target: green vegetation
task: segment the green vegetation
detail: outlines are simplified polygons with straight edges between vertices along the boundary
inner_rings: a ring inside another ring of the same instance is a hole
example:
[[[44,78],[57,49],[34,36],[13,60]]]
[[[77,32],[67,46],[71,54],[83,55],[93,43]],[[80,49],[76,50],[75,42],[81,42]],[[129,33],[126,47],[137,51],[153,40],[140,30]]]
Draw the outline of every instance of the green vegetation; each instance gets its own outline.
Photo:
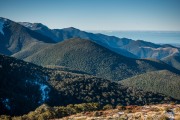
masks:
[[[125,105],[134,105],[153,104],[167,102],[172,99],[159,94],[155,94],[151,92],[144,92],[140,90],[133,89],[125,87],[115,82],[100,78],[88,75],[67,72],[57,71],[50,75],[51,79],[48,83],[55,88],[64,100],[62,100],[63,104],[71,104],[93,102],[98,102],[102,105],[110,104],[114,106],[118,104]]]
[[[73,39],[63,41],[52,46],[46,48],[26,58],[25,61],[33,62],[33,63],[46,66],[47,65],[56,65],[68,67],[72,69],[85,72],[105,79],[114,80],[120,80],[150,71],[160,70],[167,69],[174,72],[178,72],[179,74],[179,71],[162,62],[160,62],[149,60],[144,60],[128,58],[111,51],[108,49],[88,40],[77,38],[71,38]]]
[[[155,93],[161,93],[165,95],[170,96],[177,99],[180,99],[180,77],[179,75],[166,70],[161,70],[163,71],[159,71],[151,72],[139,75],[133,77],[122,81],[120,81],[120,83],[128,87],[133,87],[137,89],[140,89],[144,91],[151,91]]]
[[[59,106],[71,104],[87,103],[92,102],[98,102],[102,106],[109,104],[114,107],[118,104],[125,105],[134,105],[155,104],[159,103],[180,102],[176,100],[165,96],[160,94],[156,94],[151,92],[144,92],[140,90],[133,89],[125,87],[115,82],[101,78],[98,78],[81,72],[70,70],[66,71],[67,67],[62,69],[57,67],[54,69],[53,67],[45,68],[29,63],[6,56],[0,55],[0,72],[3,74],[0,74],[0,104],[1,108],[0,110],[0,114],[15,115],[21,115],[33,110],[42,104],[45,103],[51,106]]]
[[[109,104],[108,104],[104,106],[103,109],[104,110],[114,109],[113,108],[113,106]]]

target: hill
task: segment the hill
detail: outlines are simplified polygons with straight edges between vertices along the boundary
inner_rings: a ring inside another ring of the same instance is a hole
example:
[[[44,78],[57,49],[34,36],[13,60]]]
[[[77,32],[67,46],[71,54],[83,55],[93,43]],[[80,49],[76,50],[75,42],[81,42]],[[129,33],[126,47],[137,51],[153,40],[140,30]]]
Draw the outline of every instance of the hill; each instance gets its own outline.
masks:
[[[177,99],[180,99],[180,80],[180,75],[178,75],[169,71],[165,70],[161,70],[163,71],[158,71],[150,72],[143,74],[135,76],[131,78],[129,78],[125,80],[120,81],[120,83],[124,85],[129,87],[133,87],[137,89],[140,89],[146,91],[151,91],[155,93],[160,93],[164,94],[168,96],[170,96]]]
[[[99,78],[85,74],[80,74],[76,72],[65,71],[56,70],[58,69],[45,68],[13,58],[2,55],[0,55],[0,80],[1,78],[0,85],[0,114],[15,115],[21,115],[33,110],[39,106],[45,103],[51,106],[65,105],[72,104],[92,102],[99,102],[100,105],[110,104],[114,106],[118,104],[127,105],[135,104],[139,105],[148,104],[165,103],[174,102],[178,102],[180,101],[165,96],[161,94],[155,94],[151,92],[144,92],[140,90],[130,89],[114,82],[105,79]]]
[[[174,72],[179,72],[179,71],[160,61],[135,59],[128,58],[121,55],[115,53],[91,41],[78,38],[72,38],[74,39],[67,40],[46,48],[40,51],[25,59],[26,61],[36,63],[34,64],[43,65],[58,65],[68,67],[75,70],[83,71],[90,74],[107,79],[114,80],[121,80],[132,76],[150,71],[160,70],[167,69]]]

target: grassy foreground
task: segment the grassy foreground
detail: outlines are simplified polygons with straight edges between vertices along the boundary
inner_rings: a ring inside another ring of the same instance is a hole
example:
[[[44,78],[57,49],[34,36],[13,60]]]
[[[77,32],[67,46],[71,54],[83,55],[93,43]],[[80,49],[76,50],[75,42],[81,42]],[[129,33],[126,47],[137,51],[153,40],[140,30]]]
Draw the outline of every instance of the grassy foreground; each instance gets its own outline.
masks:
[[[22,116],[12,117],[4,115],[1,115],[0,118],[2,120],[45,120],[49,119],[54,120],[172,120],[180,120],[180,104],[161,104],[153,105],[137,106],[133,105],[129,106],[124,106],[118,105],[114,107],[110,105],[100,106],[99,104],[95,103],[85,103],[81,104],[72,104],[65,106],[51,107],[45,104],[44,104],[39,107],[34,111],[30,112],[27,114]]]

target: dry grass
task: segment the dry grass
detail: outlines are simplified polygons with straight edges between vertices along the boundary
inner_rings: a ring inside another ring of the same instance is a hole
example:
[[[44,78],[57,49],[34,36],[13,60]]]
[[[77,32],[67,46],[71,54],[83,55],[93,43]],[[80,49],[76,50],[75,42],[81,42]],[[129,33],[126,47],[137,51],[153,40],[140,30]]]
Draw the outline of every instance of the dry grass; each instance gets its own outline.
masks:
[[[82,114],[81,114],[82,116],[81,117],[86,118],[86,120],[168,120],[171,116],[169,115],[169,111],[170,113],[173,109],[174,115],[175,116],[173,116],[175,120],[180,120],[180,105],[168,104],[160,104],[158,105],[140,106],[125,106],[127,107],[118,106],[114,109],[100,111],[90,112]],[[80,119],[80,116],[78,116],[77,114],[67,117],[71,120],[78,120]],[[62,120],[66,120],[68,118],[66,117],[64,118],[62,118]]]

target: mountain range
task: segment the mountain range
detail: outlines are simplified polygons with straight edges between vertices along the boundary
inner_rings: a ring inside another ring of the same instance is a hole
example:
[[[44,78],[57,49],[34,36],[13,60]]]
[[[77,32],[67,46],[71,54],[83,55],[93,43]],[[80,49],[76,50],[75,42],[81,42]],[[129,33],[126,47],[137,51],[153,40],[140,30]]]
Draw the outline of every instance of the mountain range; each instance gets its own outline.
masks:
[[[21,22],[22,25],[32,30],[47,36],[51,38],[53,40],[57,42],[65,40],[71,38],[75,37],[79,37],[84,39],[88,39],[97,43],[115,52],[128,57],[135,58],[149,58],[158,59],[163,61],[169,64],[178,69],[180,68],[175,66],[178,66],[173,64],[172,64],[166,60],[167,57],[173,59],[174,59],[175,54],[176,55],[180,56],[180,52],[179,54],[180,49],[179,47],[175,47],[171,45],[165,44],[159,45],[161,44],[156,44],[140,40],[135,41],[127,38],[120,38],[113,36],[109,36],[101,34],[95,34],[83,31],[80,30],[72,27],[68,28],[60,29],[50,29],[46,26],[40,23],[33,23]],[[179,59],[178,62],[179,64]]]
[[[40,23],[17,22],[4,18],[0,18],[0,100],[0,114],[19,115],[25,114],[41,105],[45,103],[51,106],[55,106],[82,103],[97,102],[101,105],[110,104],[114,106],[118,104],[125,105],[138,105],[164,103],[174,102],[179,103],[180,98],[179,94],[180,70],[180,56],[179,52],[180,48],[169,45],[161,45],[139,40],[135,41],[127,38],[120,38],[113,36],[109,36],[101,34],[96,34],[83,31],[72,27],[61,29],[51,29]]]
[[[20,22],[18,23],[1,17],[1,21],[4,21],[6,27],[6,24],[7,25],[11,26],[12,22],[15,26],[11,28],[21,27],[20,26],[25,29],[24,27],[28,28],[30,32],[26,31],[19,31],[20,33],[27,32],[31,35],[29,39],[33,39],[35,41],[30,43],[29,42],[25,40],[19,43],[20,45],[18,46],[18,41],[16,38],[18,38],[20,42],[22,36],[13,36],[13,34],[10,38],[5,34],[0,34],[2,35],[1,39],[3,39],[3,41],[10,41],[1,45],[1,53],[6,53],[4,54],[12,55],[17,58],[22,59],[24,59],[34,53],[40,50],[40,49],[50,45],[51,44],[43,44],[46,43],[55,43],[63,41],[71,38],[78,37],[83,39],[87,39],[94,42],[115,52],[124,56],[134,58],[151,58],[161,60],[169,64],[178,69],[177,64],[175,66],[173,63],[167,62],[175,58],[173,57],[176,56],[180,56],[179,51],[180,48],[172,46],[172,45],[165,44],[167,45],[161,45],[148,42],[140,40],[135,41],[127,38],[120,38],[113,36],[109,36],[101,34],[95,34],[83,31],[80,30],[72,27],[68,28],[60,29],[50,29],[46,26],[40,23],[36,23]],[[11,41],[14,41],[13,38],[16,39],[16,42],[12,44]],[[32,35],[36,33],[40,33],[37,39],[37,35]],[[4,29],[4,33],[6,33],[6,28],[5,26]],[[11,33],[14,33],[12,28]],[[7,34],[11,32],[9,32],[7,30]],[[166,58],[170,59],[170,60],[166,60]],[[9,39],[10,40],[4,40],[5,39]],[[179,60],[176,62],[179,63]],[[45,37],[47,38],[42,38]],[[39,42],[42,41],[44,42]],[[22,47],[25,46],[24,48]]]
[[[55,41],[59,42],[67,39],[75,37],[79,37],[84,39],[88,39],[106,47],[116,52],[128,57],[132,57],[147,58],[164,59],[163,58],[174,55],[175,54],[179,54],[179,48],[171,45],[166,44],[164,45],[156,44],[140,40],[135,41],[127,38],[120,38],[113,36],[109,36],[101,34],[95,34],[86,32],[72,27],[68,28],[60,29],[50,29],[46,26],[42,24],[38,23],[28,23],[28,25],[24,23],[19,23],[30,29],[38,32],[44,35],[46,35],[48,36]],[[127,52],[132,53],[130,54],[124,53],[122,53],[122,49],[123,50]],[[136,56],[132,56],[131,54],[134,54]]]

